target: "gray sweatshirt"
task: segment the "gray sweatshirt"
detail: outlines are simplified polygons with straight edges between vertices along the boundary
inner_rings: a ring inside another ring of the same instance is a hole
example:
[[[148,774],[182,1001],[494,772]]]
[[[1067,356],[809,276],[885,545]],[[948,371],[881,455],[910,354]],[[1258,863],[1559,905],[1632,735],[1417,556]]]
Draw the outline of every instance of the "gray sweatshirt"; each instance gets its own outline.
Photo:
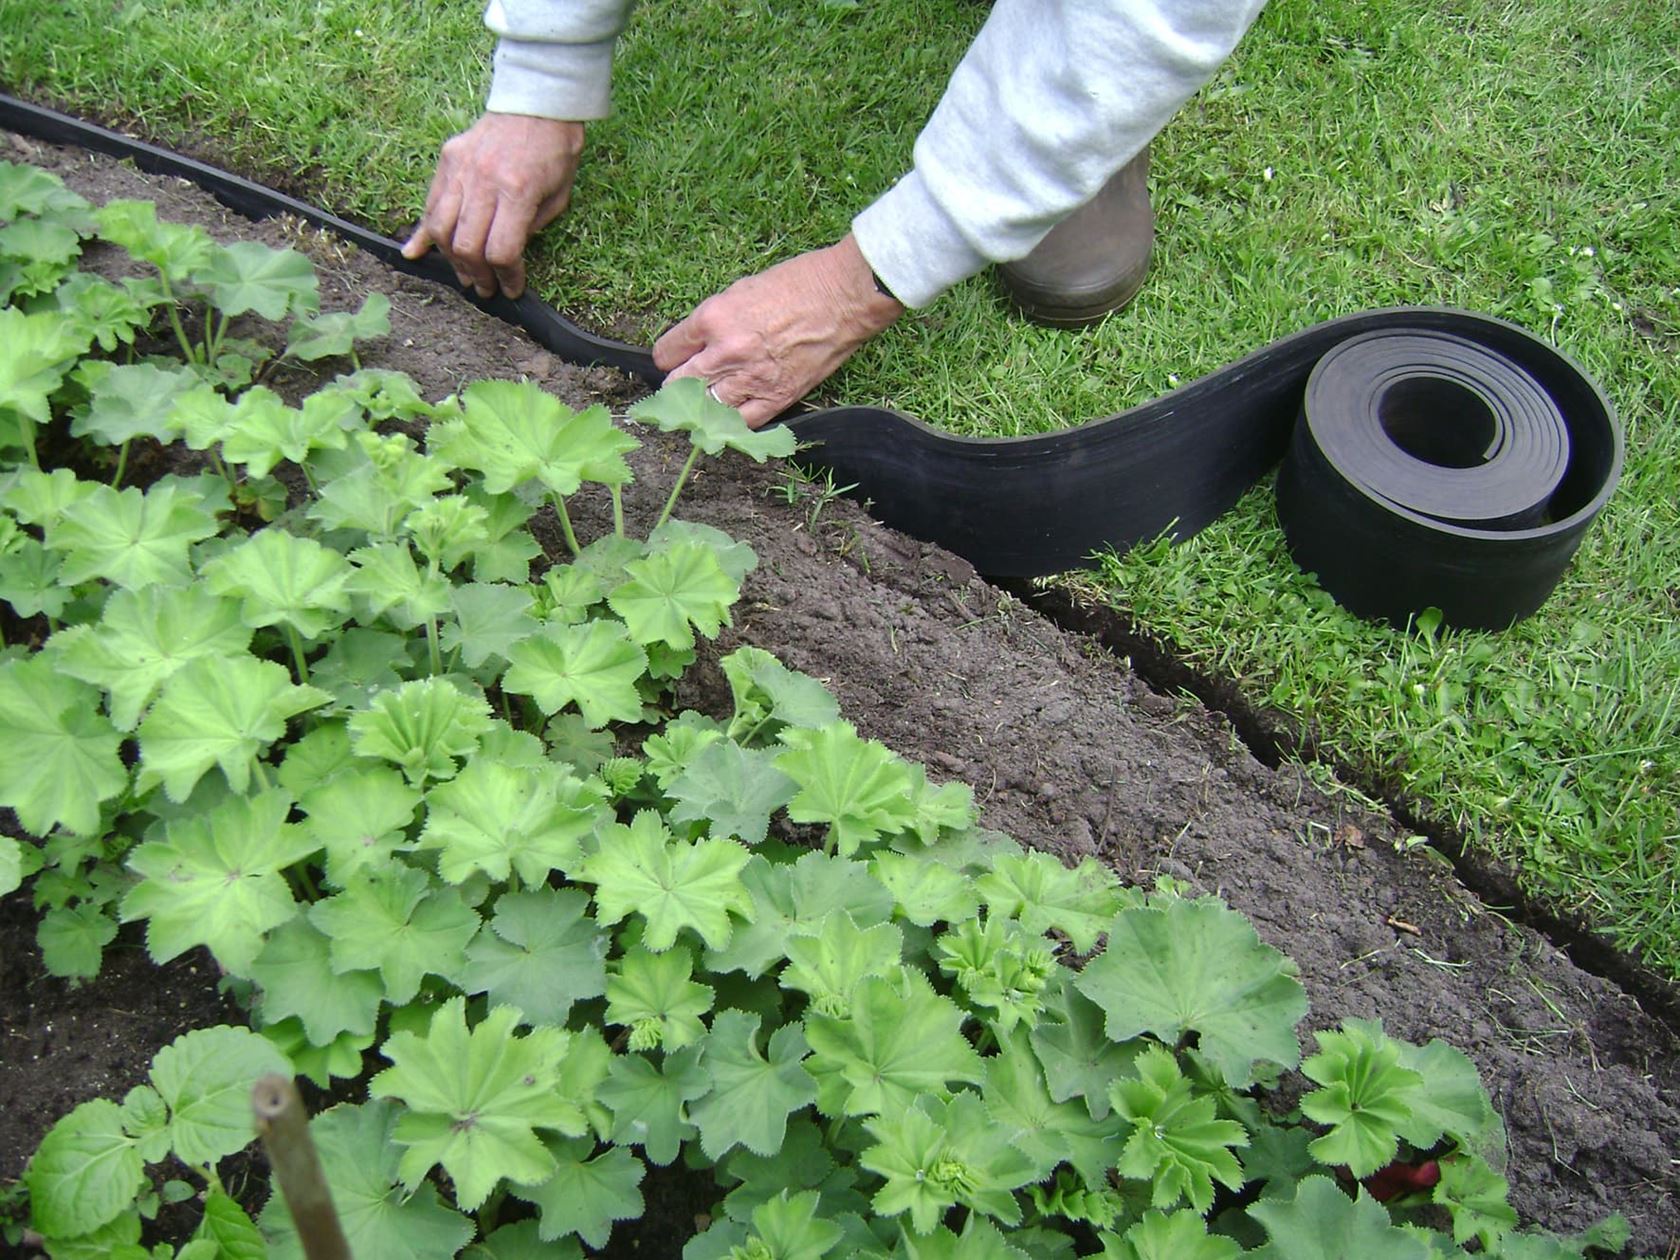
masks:
[[[1258,13],[1265,0],[998,0],[914,146],[914,168],[855,217],[851,226],[863,255],[895,296],[917,308],[990,263],[1024,256],[1056,224],[1095,195],[1112,174],[1143,149],[1177,109],[1217,70]],[[609,110],[612,49],[635,0],[490,0],[485,22],[499,37],[487,110],[570,120],[600,119]]]

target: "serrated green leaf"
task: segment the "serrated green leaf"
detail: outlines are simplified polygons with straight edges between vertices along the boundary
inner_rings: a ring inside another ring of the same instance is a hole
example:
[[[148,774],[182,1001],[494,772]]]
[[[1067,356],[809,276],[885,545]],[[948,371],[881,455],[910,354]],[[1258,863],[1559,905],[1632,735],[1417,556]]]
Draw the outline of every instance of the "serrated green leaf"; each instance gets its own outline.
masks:
[[[820,1086],[819,1107],[827,1116],[893,1114],[908,1108],[918,1096],[945,1097],[952,1082],[979,1083],[983,1076],[982,1062],[961,1032],[964,1014],[950,999],[936,994],[920,972],[905,969],[900,977],[868,977],[856,987],[851,1015],[844,1019],[813,1011],[806,1016],[806,1035],[814,1053],[811,1066]]]
[[[144,1164],[135,1140],[122,1131],[122,1108],[108,1099],[95,1099],[78,1106],[51,1128],[30,1160],[23,1179],[30,1196],[32,1226],[48,1237],[72,1237],[89,1232],[119,1217],[145,1185]]]
[[[135,1140],[141,1156],[149,1163],[161,1162],[168,1156],[170,1148],[169,1121],[169,1107],[160,1094],[149,1085],[136,1085],[123,1097],[123,1130]]]
[[[865,929],[858,926],[850,914],[835,910],[816,923],[805,922],[802,929],[789,939],[785,948],[789,961],[780,978],[782,987],[807,993],[814,1009],[832,1016],[845,1016],[850,1010],[855,989],[868,976],[895,976],[902,963],[903,935],[892,923],[879,923]]]
[[[9,836],[0,836],[0,896],[6,896],[20,887],[25,874],[39,869],[40,863],[39,850],[32,848],[27,850],[19,841]],[[26,873],[26,862],[30,868]]]
[[[872,1201],[876,1211],[888,1217],[909,1211],[914,1231],[923,1234],[933,1231],[948,1208],[959,1203],[1009,1224],[1019,1224],[1022,1214],[1012,1191],[1034,1179],[1034,1162],[1012,1144],[1010,1132],[991,1123],[978,1096],[963,1090],[947,1101],[925,1096],[911,1106],[872,1118],[863,1126],[876,1142],[859,1155],[859,1164],[886,1179]]]
[[[488,993],[491,1002],[517,1006],[531,1023],[563,1025],[574,1002],[598,996],[606,991],[605,959],[610,939],[587,914],[588,896],[578,890],[541,888],[529,891],[504,893],[497,901],[488,931],[483,931],[465,948],[466,964],[461,974],[461,987],[469,994]]]
[[[528,885],[542,885],[554,869],[571,871],[578,863],[583,839],[612,816],[597,792],[550,762],[533,768],[481,756],[473,758],[455,780],[433,787],[427,795],[427,821],[419,842],[420,848],[439,850],[439,874],[447,881],[459,884],[477,870],[499,882],[514,872]]]
[[[96,491],[101,483],[80,480],[71,469],[57,468],[50,471],[28,468],[18,470],[0,495],[0,507],[13,514],[20,523],[46,526],[60,515],[68,507]]]
[[[363,1054],[374,1042],[374,1034],[341,1033],[325,1045],[317,1046],[310,1041],[302,1021],[294,1016],[276,1023],[265,1025],[259,1032],[286,1055],[298,1075],[306,1077],[323,1090],[330,1090],[334,1079],[359,1077],[363,1070]]]
[[[1077,983],[1080,990],[1105,1010],[1108,1037],[1122,1043],[1146,1031],[1171,1046],[1189,1031],[1197,1032],[1199,1049],[1223,1074],[1227,1083],[1239,1089],[1251,1082],[1256,1061],[1293,1066],[1300,1054],[1293,1027],[1306,1013],[1307,999],[1288,958],[1261,942],[1247,919],[1216,902],[1178,900],[1168,905],[1125,909],[1111,924],[1106,951],[1084,968]]]
[[[988,915],[955,925],[935,940],[933,954],[942,973],[953,976],[966,1001],[973,1007],[987,1009],[980,1012],[998,1034],[1007,1033],[1018,1025],[1031,1029],[1044,1006],[1044,989],[1059,971],[1054,955],[1043,937],[1030,933],[1017,922]]]
[[[1088,858],[1071,870],[1052,854],[1034,852],[1013,856],[999,856],[990,872],[978,878],[974,886],[992,913],[1019,920],[1028,931],[1041,934],[1057,930],[1067,935],[1079,955],[1090,952],[1121,906],[1115,875],[1100,864]]]
[[[342,555],[311,539],[298,537],[271,525],[205,565],[202,574],[215,594],[242,601],[241,614],[245,624],[252,627],[283,625],[297,630],[305,639],[315,640],[342,624],[351,609],[345,586],[352,570]]]
[[[1134,1124],[1116,1166],[1121,1176],[1152,1183],[1152,1204],[1157,1208],[1172,1208],[1185,1198],[1198,1213],[1205,1213],[1212,1204],[1214,1180],[1234,1190],[1243,1184],[1242,1170],[1229,1148],[1246,1146],[1248,1140],[1241,1123],[1216,1118],[1217,1104],[1212,1097],[1196,1096],[1169,1049],[1150,1045],[1134,1062],[1135,1077],[1114,1082],[1108,1093],[1116,1114]]]
[[[611,589],[608,604],[623,619],[632,639],[641,644],[662,643],[680,650],[694,647],[696,631],[708,639],[715,638],[723,625],[730,625],[729,608],[739,596],[739,584],[724,572],[715,554],[706,546],[680,542],[625,565],[627,580]]]
[[[627,484],[631,476],[622,456],[641,444],[615,427],[605,406],[574,412],[532,382],[483,381],[472,384],[462,393],[460,418],[434,426],[427,443],[431,452],[451,466],[482,472],[489,493],[504,493],[535,479],[562,497],[575,493],[585,479],[611,485]]]
[[[1247,1213],[1264,1226],[1270,1239],[1266,1245],[1249,1253],[1256,1260],[1341,1260],[1356,1255],[1362,1260],[1430,1260],[1428,1246],[1391,1225],[1387,1212],[1361,1189],[1356,1200],[1351,1199],[1326,1177],[1315,1176],[1302,1179],[1292,1202],[1266,1198],[1250,1206]]]
[[[1034,1162],[1036,1178],[1043,1179],[1063,1160],[1072,1165],[1089,1188],[1101,1187],[1118,1158],[1129,1123],[1118,1115],[1094,1120],[1082,1102],[1054,1100],[1023,1029],[1000,1039],[999,1052],[987,1059],[983,1095],[991,1121],[1012,1133],[1012,1141]]]
[[[433,620],[448,609],[451,595],[450,582],[440,574],[421,571],[407,542],[389,542],[353,550],[347,558],[356,568],[345,580],[345,591],[356,598],[357,619],[366,625],[382,617],[399,630],[412,630]]]
[[[687,1104],[706,1095],[712,1089],[709,1077],[699,1065],[700,1047],[692,1046],[676,1050],[668,1049],[659,1065],[636,1053],[613,1057],[608,1078],[599,1089],[599,1099],[613,1114],[612,1140],[622,1145],[639,1144],[650,1163],[669,1165],[679,1154],[682,1142],[692,1137],[696,1131],[686,1112]]]
[[[703,382],[696,378],[683,378],[666,383],[656,394],[631,406],[629,413],[632,418],[652,424],[666,432],[687,432],[694,446],[708,455],[716,455],[728,447],[762,463],[768,456],[787,457],[793,453],[797,444],[793,433],[782,425],[756,430],[749,428],[738,410],[721,403],[709,395]]]
[[[264,1024],[295,1017],[300,1020],[311,1046],[326,1047],[343,1034],[369,1038],[375,1031],[376,1018],[386,989],[373,969],[356,970],[335,966],[331,955],[335,942],[300,915],[273,930],[249,969],[249,977],[262,989],[259,1006]]]
[[[385,997],[394,1005],[404,1005],[415,998],[422,978],[429,974],[451,979],[458,977],[465,962],[464,948],[479,930],[480,918],[452,888],[433,888],[428,872],[394,864],[380,869],[366,870],[351,878],[343,892],[314,904],[309,911],[310,922],[331,939],[331,960],[334,971],[376,970],[384,981]]]
[[[441,1165],[455,1183],[457,1203],[469,1211],[480,1207],[499,1180],[541,1184],[555,1169],[555,1160],[537,1136],[536,1129],[551,1129],[577,1137],[588,1127],[580,1109],[558,1093],[559,1068],[567,1050],[567,1033],[540,1027],[520,1038],[512,1035],[520,1013],[512,1007],[495,1007],[470,1034],[465,1023],[465,1000],[457,996],[436,1009],[426,1035],[397,1031],[381,1049],[394,1065],[375,1076],[368,1087],[372,1097],[401,1099],[410,1110],[399,1120],[392,1138],[405,1148],[398,1168],[401,1181],[414,1190],[434,1165]]]
[[[313,312],[318,306],[318,282],[310,260],[292,248],[276,249],[257,242],[243,241],[215,247],[204,261],[193,269],[192,280],[206,289],[212,302],[222,314],[231,317],[253,312],[271,321],[282,321],[288,314]]]
[[[74,980],[86,980],[96,976],[100,968],[104,948],[117,936],[117,925],[98,905],[82,905],[74,908],[60,907],[46,910],[37,929],[37,942],[42,952],[42,963],[50,975]]]
[[[1352,1022],[1341,1031],[1321,1030],[1314,1033],[1321,1051],[1302,1062],[1301,1072],[1322,1087],[1305,1094],[1299,1106],[1306,1117],[1330,1127],[1327,1133],[1312,1143],[1308,1150],[1321,1164],[1346,1165],[1355,1178],[1367,1177],[1394,1159],[1399,1146],[1399,1128],[1410,1120],[1413,1099],[1424,1092],[1424,1077],[1400,1065],[1400,1048],[1382,1033],[1380,1027]]]
[[[755,1208],[752,1214],[752,1238],[763,1252],[748,1249],[743,1255],[765,1254],[771,1260],[820,1260],[840,1243],[846,1232],[838,1223],[817,1217],[822,1197],[814,1190],[791,1195],[785,1191]]]
[[[1508,1201],[1509,1183],[1482,1160],[1474,1156],[1454,1153],[1439,1160],[1440,1176],[1431,1196],[1432,1202],[1447,1208],[1451,1218],[1453,1240],[1461,1245],[1477,1239],[1483,1252],[1493,1254],[1501,1239],[1517,1225],[1517,1214]]]
[[[72,326],[55,312],[28,314],[8,306],[0,310],[0,408],[0,417],[9,412],[26,424],[46,425],[51,417],[49,400],[79,356],[86,352],[92,336]]]
[[[68,214],[89,209],[89,204],[83,198],[67,189],[59,176],[34,165],[0,160],[0,222],[13,220],[23,215],[42,215],[57,211]]]
[[[127,866],[142,878],[123,899],[120,917],[123,922],[146,919],[149,951],[155,962],[166,962],[196,945],[206,945],[228,972],[247,976],[267,931],[293,918],[299,912],[282,871],[313,853],[316,844],[302,829],[285,822],[291,804],[287,795],[272,791],[251,798],[231,797],[209,812],[176,817],[165,826],[163,839],[146,841],[131,853]]]
[[[591,1159],[596,1144],[591,1140],[549,1141],[547,1148],[555,1170],[546,1181],[513,1187],[514,1195],[536,1205],[540,1211],[539,1236],[548,1242],[574,1234],[596,1250],[607,1245],[615,1222],[640,1218],[645,1206],[639,1188],[646,1168],[625,1147],[612,1145]]]
[[[169,1130],[172,1149],[181,1160],[190,1164],[211,1165],[248,1145],[255,1137],[250,1100],[252,1087],[260,1077],[272,1073],[290,1076],[290,1064],[268,1040],[244,1028],[221,1026],[187,1032],[159,1051],[153,1060],[149,1079],[170,1110]]]
[[[939,921],[958,922],[976,913],[980,902],[973,881],[956,871],[935,862],[919,861],[898,853],[883,851],[872,855],[870,866],[877,879],[891,892],[898,912],[908,921],[919,926],[928,927]]]
[[[491,728],[490,707],[481,697],[467,695],[448,680],[435,678],[407,682],[395,690],[377,695],[369,709],[352,715],[349,726],[353,750],[360,756],[384,758],[399,766],[410,783],[420,785],[428,779],[450,779],[456,774],[455,759],[467,757],[477,748],[481,736]]]
[[[713,989],[692,980],[694,959],[687,947],[679,945],[662,953],[652,953],[640,946],[632,947],[609,973],[606,985],[607,1004],[605,1021],[630,1028],[629,1047],[635,1051],[657,1048],[673,1051],[692,1045],[706,1033],[699,1017],[712,1008]]]
[[[59,554],[48,550],[33,538],[19,534],[11,548],[0,553],[0,599],[11,606],[12,611],[19,619],[43,615],[54,619],[62,617],[73,591],[59,581],[62,564]]]
[[[58,287],[61,280],[75,269],[75,260],[81,252],[79,233],[66,224],[49,219],[31,218],[0,226],[0,258],[19,265],[10,296],[27,297],[51,292]]]
[[[642,715],[642,700],[636,684],[647,669],[647,655],[631,638],[622,624],[609,620],[598,620],[579,625],[548,624],[537,634],[513,646],[507,655],[511,665],[502,681],[503,690],[532,697],[544,714],[553,714],[567,705],[576,704],[589,726],[598,728],[614,721],[638,722]]]
[[[798,823],[828,822],[834,842],[843,856],[849,856],[863,846],[908,826],[913,813],[910,797],[913,782],[906,764],[882,744],[860,738],[851,723],[842,722],[814,731],[786,731],[782,738],[792,745],[775,760],[778,768],[798,782],[800,790],[788,806],[789,817]]]
[[[1121,1237],[1104,1236],[1103,1260],[1232,1260],[1242,1252],[1241,1246],[1230,1238],[1208,1234],[1206,1224],[1199,1213],[1187,1210],[1169,1214],[1153,1211],[1148,1212]]]
[[[267,1260],[267,1248],[255,1225],[235,1200],[221,1190],[212,1188],[207,1194],[200,1225],[193,1235],[193,1241],[209,1241],[214,1247],[217,1260]]]
[[[298,803],[306,816],[303,827],[324,851],[327,880],[337,887],[344,888],[358,872],[384,869],[396,853],[410,848],[406,831],[422,798],[420,792],[406,784],[397,771],[364,762],[350,766],[345,772],[307,789]]]
[[[581,1245],[575,1238],[570,1237],[547,1243],[541,1241],[539,1221],[531,1219],[499,1227],[481,1241],[472,1244],[462,1254],[463,1260],[584,1260]]]
[[[115,199],[96,210],[94,216],[100,237],[122,248],[138,260],[151,263],[170,281],[185,280],[190,272],[207,262],[217,247],[207,232],[199,227],[159,221],[154,202],[130,199]]]
[[[306,362],[351,354],[357,341],[363,341],[386,335],[390,330],[390,299],[381,293],[369,292],[357,311],[302,315],[288,330],[286,352],[288,356]]]
[[[489,540],[485,509],[463,495],[449,495],[427,500],[403,519],[402,528],[429,563],[442,572],[450,572]]]
[[[399,1183],[400,1148],[392,1138],[401,1110],[389,1102],[376,1101],[356,1106],[337,1106],[315,1116],[308,1125],[350,1250],[360,1260],[451,1260],[475,1233],[473,1221],[443,1205],[433,1185],[422,1184],[410,1194]],[[261,1214],[260,1224],[273,1260],[304,1260],[304,1252],[283,1195],[274,1188]]]
[[[731,690],[735,706],[730,731],[744,742],[753,737],[771,738],[785,726],[818,729],[840,721],[839,705],[818,680],[789,668],[765,650],[745,645],[724,656],[720,663]]]
[[[599,921],[610,926],[637,912],[646,923],[642,944],[655,953],[672,947],[683,929],[693,930],[710,948],[725,948],[733,930],[731,915],[748,919],[753,912],[752,901],[739,875],[752,855],[734,841],[714,839],[692,842],[676,841],[655,811],[638,811],[630,826],[611,824],[602,831],[599,850],[584,861],[576,877],[594,884]]]
[[[250,782],[255,759],[265,747],[284,736],[289,718],[328,702],[329,694],[312,687],[294,685],[285,667],[248,656],[230,658],[201,656],[185,663],[163,683],[160,695],[138,728],[141,768],[139,783],[142,790],[161,781],[170,800],[183,802],[204,773],[219,765],[234,791],[244,793]]]
[[[1461,1051],[1435,1038],[1422,1047],[1396,1040],[1402,1066],[1421,1075],[1428,1085],[1410,1100],[1410,1117],[1399,1126],[1400,1136],[1418,1150],[1429,1150],[1444,1136],[1451,1136],[1462,1148],[1480,1154],[1499,1171],[1505,1156],[1503,1127],[1473,1062]]]
[[[514,646],[537,631],[538,623],[529,613],[534,601],[527,590],[500,584],[469,583],[453,586],[448,597],[456,620],[442,628],[441,641],[444,651],[459,651],[462,663],[474,670],[493,658],[506,659]]]
[[[1112,1082],[1130,1073],[1141,1044],[1112,1042],[1106,1033],[1104,1011],[1077,989],[1074,973],[1063,971],[1047,992],[1046,1015],[1029,1033],[1033,1048],[1043,1068],[1050,1097],[1059,1103],[1080,1097],[1092,1118],[1100,1121],[1110,1113],[1108,1090]]]
[[[731,740],[708,741],[691,759],[685,769],[660,785],[674,803],[669,815],[673,822],[706,822],[707,834],[715,838],[736,838],[750,846],[764,842],[772,814],[792,800],[796,786],[793,780],[776,768],[774,753],[743,747]]]
[[[733,1009],[718,1012],[702,1048],[701,1064],[710,1080],[711,1090],[690,1109],[690,1117],[700,1129],[702,1149],[714,1161],[738,1145],[765,1156],[775,1155],[783,1145],[789,1115],[816,1100],[816,1085],[802,1065],[809,1049],[797,1023],[777,1028],[769,1038],[767,1056],[756,1044],[761,1017]]]
[[[412,672],[415,663],[410,640],[390,632],[353,627],[345,629],[332,638],[327,652],[310,666],[310,683],[328,691],[340,709],[353,711],[368,708],[377,694],[401,686],[404,673]]]
[[[70,276],[54,293],[54,301],[78,336],[88,336],[108,354],[116,351],[119,345],[133,345],[138,333],[150,324],[154,305],[133,282],[117,285],[86,272]]]
[[[119,492],[102,485],[66,509],[46,530],[46,546],[66,553],[59,581],[70,586],[93,578],[103,578],[122,588],[136,589],[152,584],[187,585],[193,577],[188,554],[193,543],[217,534],[217,522],[200,497],[184,493],[174,485],[160,483],[144,493],[134,487]]]
[[[89,381],[89,399],[87,405],[76,412],[71,425],[72,436],[92,437],[108,445],[120,445],[142,435],[164,443],[172,440],[181,433],[175,405],[180,396],[199,385],[196,375],[183,369],[163,370],[151,364],[114,365],[102,362],[85,363],[84,369],[98,368]]]
[[[96,834],[100,825],[100,804],[124,792],[129,774],[120,757],[121,736],[99,712],[99,693],[93,688],[57,673],[48,659],[38,656],[0,662],[0,804],[14,809],[25,831],[44,837],[57,826],[81,835]]]
[[[241,622],[238,606],[199,584],[181,588],[150,586],[137,591],[118,590],[106,602],[99,623],[82,633],[64,632],[48,643],[47,652],[61,671],[109,691],[112,723],[123,731],[133,730],[145,708],[160,687],[189,662],[200,657],[235,658],[245,655],[253,631]]]
[[[348,441],[347,430],[361,422],[361,414],[352,400],[341,394],[319,392],[306,398],[300,408],[292,408],[270,390],[260,386],[242,393],[220,439],[223,459],[229,463],[245,467],[250,477],[263,478],[283,459],[302,465],[314,451],[343,449]]]

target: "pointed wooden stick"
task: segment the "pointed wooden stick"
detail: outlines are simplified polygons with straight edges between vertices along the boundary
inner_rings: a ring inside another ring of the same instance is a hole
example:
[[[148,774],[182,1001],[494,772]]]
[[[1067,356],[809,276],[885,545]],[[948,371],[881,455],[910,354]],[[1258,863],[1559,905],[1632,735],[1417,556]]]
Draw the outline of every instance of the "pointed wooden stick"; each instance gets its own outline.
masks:
[[[307,1113],[291,1078],[271,1073],[258,1080],[251,1091],[256,1128],[293,1221],[307,1260],[353,1260],[307,1127]]]

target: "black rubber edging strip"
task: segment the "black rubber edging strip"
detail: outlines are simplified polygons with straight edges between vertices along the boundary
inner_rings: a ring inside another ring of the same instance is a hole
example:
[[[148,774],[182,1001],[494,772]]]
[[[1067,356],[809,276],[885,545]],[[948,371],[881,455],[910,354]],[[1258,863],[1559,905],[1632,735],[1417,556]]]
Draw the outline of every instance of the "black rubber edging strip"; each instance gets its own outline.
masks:
[[[1290,759],[1317,762],[1384,805],[1399,824],[1426,838],[1431,848],[1449,861],[1457,881],[1490,909],[1538,933],[1584,971],[1613,984],[1680,1039],[1680,986],[1600,934],[1583,916],[1559,908],[1542,895],[1525,892],[1511,867],[1474,847],[1459,829],[1431,814],[1427,806],[1371,772],[1326,754],[1308,728],[1290,714],[1256,707],[1233,680],[1206,674],[1188,665],[1174,646],[1110,606],[1085,600],[1072,590],[1011,579],[997,585],[1065,630],[1085,636],[1125,659],[1143,680],[1163,695],[1188,692],[1206,708],[1223,715],[1255,758],[1273,769]]]
[[[1468,329],[1510,352],[1585,411],[1597,448],[1572,489],[1565,519],[1525,531],[1539,545],[1518,556],[1531,570],[1522,589],[1503,589],[1496,609],[1448,610],[1448,622],[1500,628],[1539,606],[1617,483],[1624,455],[1622,432],[1603,390],[1567,357],[1503,320],[1438,308],[1397,308],[1341,317],[1294,334],[1152,403],[1060,433],[1013,439],[957,438],[888,408],[841,406],[788,421],[801,440],[819,444],[814,462],[834,470],[885,524],[952,549],[1057,622],[1132,658],[1152,685],[1189,690],[1232,721],[1256,757],[1275,766],[1286,754],[1312,755],[1297,729],[1262,722],[1233,686],[1198,675],[1151,636],[1058,592],[1011,580],[1077,568],[1102,546],[1122,547],[1172,529],[1184,537],[1224,512],[1309,426],[1294,424],[1313,366],[1347,340],[1398,329],[1458,336]],[[127,135],[0,93],[0,127],[50,143],[86,148],[131,161],[144,171],[187,179],[245,217],[259,220],[284,214],[334,232],[398,271],[449,286],[488,313],[519,327],[545,348],[574,363],[613,367],[654,386],[663,379],[648,351],[586,332],[533,296],[484,299],[461,289],[448,266],[434,254],[414,262],[403,257],[398,242],[284,193]],[[1511,903],[1519,919],[1565,950],[1583,969],[1614,982],[1680,1036],[1680,990],[1570,916],[1564,916],[1523,894],[1510,874],[1473,854],[1462,840],[1385,795],[1400,822],[1428,835],[1472,892],[1490,904]],[[1392,589],[1417,577],[1355,556],[1352,563],[1374,574],[1370,614],[1400,620],[1426,604],[1392,607]],[[1116,503],[1113,488],[1126,486],[1141,466],[1158,484],[1144,502]],[[1313,494],[1291,461],[1279,493]],[[1233,386],[1244,403],[1238,418],[1209,427],[1205,420],[1232,405]],[[1363,547],[1396,524],[1379,512],[1358,541]],[[1477,571],[1467,580],[1472,591],[1490,586],[1489,574]]]

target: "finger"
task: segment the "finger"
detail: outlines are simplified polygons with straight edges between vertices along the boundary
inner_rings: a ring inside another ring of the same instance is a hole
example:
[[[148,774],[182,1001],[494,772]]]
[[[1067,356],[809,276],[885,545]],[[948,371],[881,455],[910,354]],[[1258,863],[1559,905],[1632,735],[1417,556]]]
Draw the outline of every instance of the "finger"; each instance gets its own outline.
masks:
[[[410,260],[417,260],[429,252],[435,243],[422,221],[415,229],[401,247],[403,257]]]
[[[569,205],[571,186],[569,180],[564,187],[543,201],[537,209],[530,230],[532,234],[543,230],[564,212]]]
[[[450,251],[458,272],[465,271],[467,278],[464,282],[472,287],[481,299],[494,295],[496,281],[492,270],[485,258],[485,248],[496,206],[494,199],[478,198],[463,205],[452,236]]]
[[[484,250],[486,260],[494,274],[497,286],[511,299],[519,297],[524,291],[526,280],[523,252],[532,230],[530,215],[521,208],[503,199],[490,226]]]
[[[750,399],[738,405],[737,408],[750,428],[757,429],[768,423],[783,411],[787,404],[778,404],[770,400],[762,399]]]
[[[422,221],[421,231],[449,262],[458,282],[465,288],[472,282],[469,275],[455,256],[453,241],[461,205],[461,196],[458,186],[453,186],[440,194],[435,205],[430,208]]]
[[[682,372],[679,367],[689,362],[706,347],[706,338],[695,315],[691,314],[660,336],[652,348],[655,366],[674,376],[697,375],[694,371]]]

